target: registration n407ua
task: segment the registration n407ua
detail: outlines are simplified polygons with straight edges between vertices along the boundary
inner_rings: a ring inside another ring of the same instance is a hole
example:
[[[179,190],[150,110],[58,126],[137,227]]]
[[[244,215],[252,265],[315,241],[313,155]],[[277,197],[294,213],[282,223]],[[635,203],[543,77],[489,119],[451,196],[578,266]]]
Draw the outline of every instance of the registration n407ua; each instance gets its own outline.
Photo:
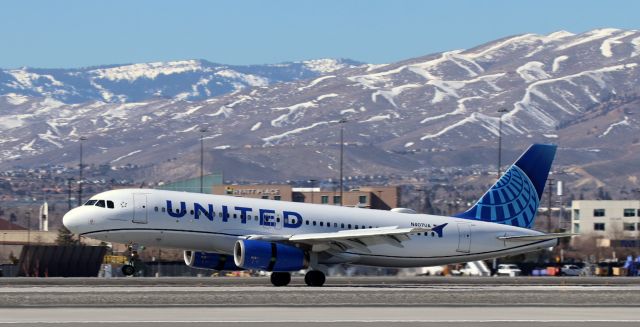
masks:
[[[221,270],[254,270],[271,271],[271,282],[277,286],[287,285],[291,278],[290,272],[306,269],[305,282],[310,286],[324,285],[327,266],[334,264],[348,264],[387,267],[420,267],[465,262],[518,254],[555,246],[559,238],[569,234],[547,234],[531,229],[556,150],[554,145],[533,144],[468,211],[452,216],[442,216],[225,196],[149,189],[125,189],[108,191],[95,195],[83,205],[68,212],[63,219],[64,225],[75,233],[99,240],[183,249],[186,264],[193,267]]]

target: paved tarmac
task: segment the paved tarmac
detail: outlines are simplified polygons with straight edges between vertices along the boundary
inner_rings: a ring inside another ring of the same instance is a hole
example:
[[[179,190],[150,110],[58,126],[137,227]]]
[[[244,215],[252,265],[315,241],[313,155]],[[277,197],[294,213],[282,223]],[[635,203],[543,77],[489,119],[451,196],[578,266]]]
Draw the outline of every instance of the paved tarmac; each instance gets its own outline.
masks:
[[[44,278],[0,278],[0,325],[37,326],[60,324],[67,326],[205,326],[326,326],[487,326],[640,326],[640,278],[476,278],[426,277],[416,278],[360,277],[355,278],[329,278],[325,287],[305,287],[302,278],[295,278],[289,287],[271,287],[267,278],[116,278],[112,279]]]

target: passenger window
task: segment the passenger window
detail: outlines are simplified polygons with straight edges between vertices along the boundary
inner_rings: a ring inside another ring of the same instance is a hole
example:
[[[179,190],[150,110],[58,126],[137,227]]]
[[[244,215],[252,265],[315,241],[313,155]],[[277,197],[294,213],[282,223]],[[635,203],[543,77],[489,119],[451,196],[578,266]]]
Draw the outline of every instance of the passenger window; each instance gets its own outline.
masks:
[[[352,228],[351,224],[348,224],[348,229],[351,229]]]
[[[334,223],[334,228],[337,228],[338,226],[338,224],[336,223]]]
[[[113,201],[109,200],[107,200],[107,208],[113,209],[114,208],[114,204]]]
[[[341,228],[345,228],[345,227],[344,223],[341,223]]]
[[[358,229],[358,225],[353,226],[356,228],[354,229]]]
[[[159,211],[159,207],[155,206],[157,207],[154,207],[154,211],[157,212]]]
[[[161,213],[162,211],[164,214],[165,210],[165,207],[162,207],[161,209]]]
[[[313,226],[316,226],[316,221],[313,221]]]
[[[221,218],[223,217],[223,213],[221,211],[219,214],[220,219]]]
[[[233,216],[234,220],[235,219],[237,218],[237,214],[234,213]]]
[[[85,204],[85,205],[90,206],[96,205],[94,204],[98,201],[96,200],[88,200]]]
[[[103,200],[98,200],[95,205],[101,207],[103,207],[104,209],[105,205],[105,201]]]
[[[255,221],[258,221],[259,218],[256,214],[255,219]]]
[[[194,215],[194,210],[190,210],[190,214],[193,215]]]
[[[320,226],[323,226],[323,222],[320,222]]]
[[[278,222],[280,222],[280,218],[278,217],[276,220],[276,222],[280,223]]]
[[[435,237],[435,232],[431,232],[431,236],[434,237]]]
[[[307,219],[306,224],[307,225],[309,225],[309,221]]]

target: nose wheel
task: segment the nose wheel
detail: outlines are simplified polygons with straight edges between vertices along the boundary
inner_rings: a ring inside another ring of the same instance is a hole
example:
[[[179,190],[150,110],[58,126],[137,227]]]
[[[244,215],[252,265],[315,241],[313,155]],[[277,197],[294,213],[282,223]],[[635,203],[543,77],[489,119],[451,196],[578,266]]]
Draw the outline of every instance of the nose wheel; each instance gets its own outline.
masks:
[[[126,276],[131,276],[135,274],[135,267],[132,265],[130,265],[126,264],[128,265],[123,265],[121,269],[122,273]]]
[[[325,274],[321,271],[317,270],[309,270],[305,275],[305,282],[308,286],[312,286],[317,287],[323,286],[326,280]]]

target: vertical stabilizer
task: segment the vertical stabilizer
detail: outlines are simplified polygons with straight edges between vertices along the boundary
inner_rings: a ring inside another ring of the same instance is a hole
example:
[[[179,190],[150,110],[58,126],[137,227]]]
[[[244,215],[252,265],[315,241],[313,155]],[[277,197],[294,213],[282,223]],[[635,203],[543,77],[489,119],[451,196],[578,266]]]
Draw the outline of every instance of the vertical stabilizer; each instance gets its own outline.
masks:
[[[492,222],[528,228],[533,225],[552,163],[555,156],[556,145],[533,144],[476,203],[473,207],[466,211],[454,216],[462,218]]]

